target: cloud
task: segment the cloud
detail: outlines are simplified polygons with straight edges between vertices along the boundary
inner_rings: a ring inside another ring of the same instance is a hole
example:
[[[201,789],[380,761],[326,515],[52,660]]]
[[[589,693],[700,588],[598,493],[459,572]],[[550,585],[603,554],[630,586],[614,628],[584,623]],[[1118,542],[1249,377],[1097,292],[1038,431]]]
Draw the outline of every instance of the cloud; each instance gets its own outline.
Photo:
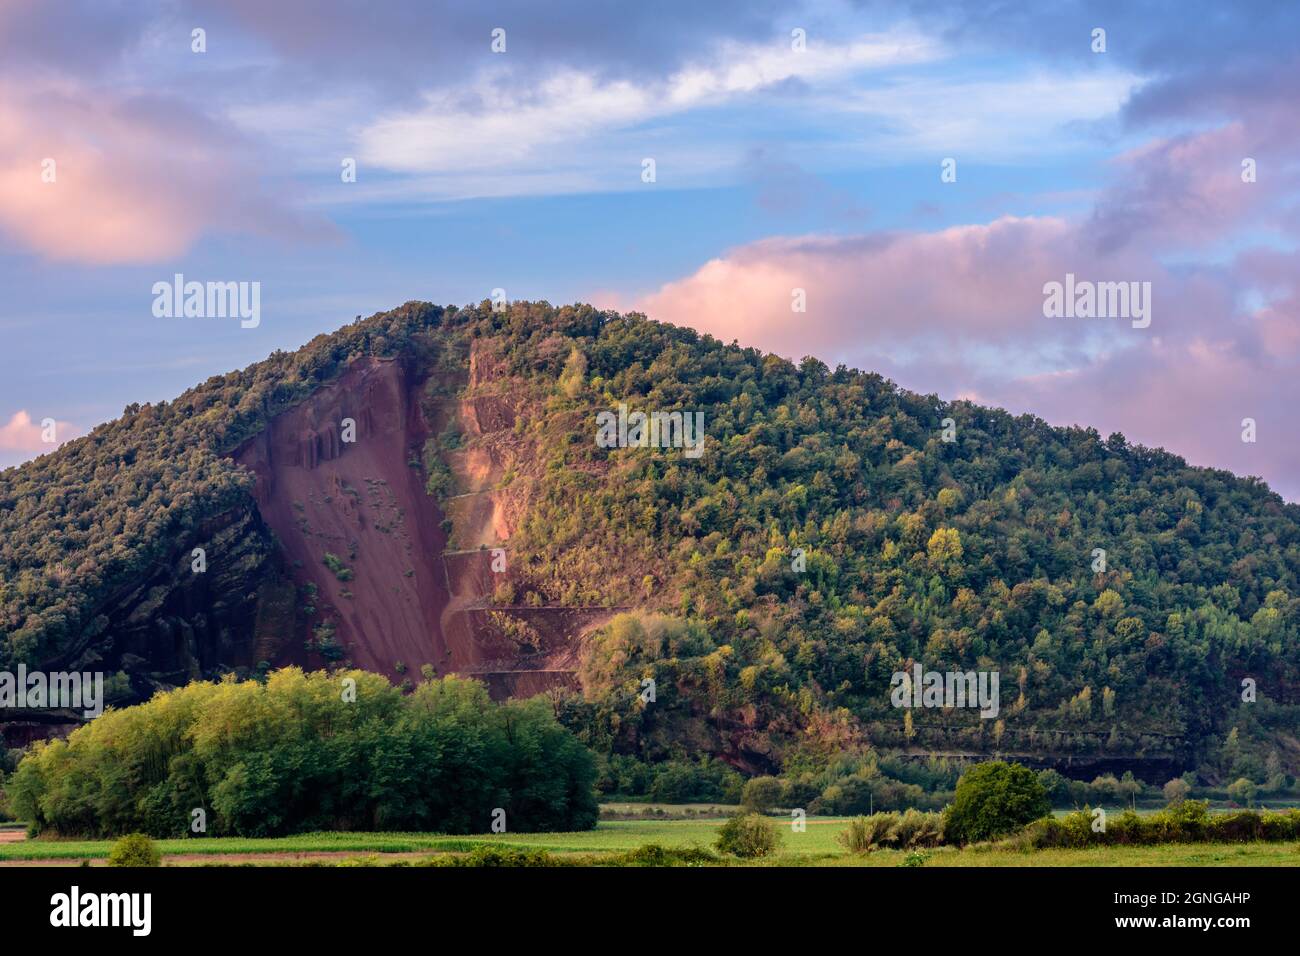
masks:
[[[935,232],[775,238],[752,243],[706,263],[697,272],[639,300],[636,306],[656,318],[695,326],[726,340],[736,338],[789,354],[824,353],[843,355],[861,344],[877,352],[972,347],[1016,353],[1083,343],[1097,331],[1084,323],[1043,318],[1043,283],[1063,280],[1066,272],[1097,281],[1153,281],[1163,285],[1168,275],[1148,257],[1130,253],[1119,257],[1093,255],[1078,242],[1078,232],[1061,219],[1004,217],[987,224],[958,226]],[[806,314],[791,310],[796,289],[806,295]]]
[[[1288,410],[1300,402],[1300,365],[1293,354],[1287,361],[1261,360],[1244,353],[1227,336],[1214,340],[1152,341],[1129,353],[1112,356],[1061,376],[1012,380],[994,385],[990,398],[1016,410],[1029,410],[1057,424],[1074,423],[1092,425],[1104,433],[1122,431],[1130,441],[1168,448],[1196,464],[1224,467],[1238,474],[1262,476],[1290,501],[1300,500],[1300,449],[1294,441],[1294,424]],[[1250,444],[1241,439],[1246,418],[1256,422],[1256,441]]]
[[[814,83],[861,70],[921,62],[937,55],[935,45],[915,34],[865,36],[843,44],[824,42],[796,52],[787,39],[763,44],[723,43],[711,60],[685,65],[662,80],[606,79],[594,71],[569,68],[554,71],[531,86],[518,83],[508,68],[463,87],[428,92],[421,108],[382,117],[361,132],[361,154],[367,162],[392,171],[419,173],[509,167],[541,158],[543,149],[573,149],[583,141],[653,120],[727,102],[796,79]],[[548,165],[556,159],[553,151],[546,158]]]
[[[0,427],[0,452],[41,453],[51,451],[59,445],[78,435],[78,429],[70,423],[61,421],[54,422],[54,442],[46,442],[43,438],[47,424],[45,420],[38,422],[32,420],[30,413],[26,410],[21,410],[14,413],[8,422]]]
[[[120,98],[65,83],[59,88],[20,97],[14,90],[0,94],[0,229],[25,247],[49,259],[101,265],[158,261],[178,256],[209,230],[305,238],[312,234],[303,218],[263,187],[248,144],[230,128],[192,112],[168,98],[149,96]]]
[[[859,127],[864,114],[876,122],[861,147],[893,156],[977,156],[983,163],[1065,152],[1096,138],[1094,125],[1115,116],[1143,79],[1132,72],[1111,68],[1083,73],[1065,73],[1044,68],[1018,69],[1009,77],[1005,70],[996,77],[965,76],[953,70],[937,76],[907,76],[818,99],[815,105],[829,114],[840,114]]]
[[[1113,249],[1133,241],[1158,239],[1166,249],[1217,242],[1242,225],[1255,213],[1268,212],[1292,177],[1270,169],[1264,181],[1244,182],[1242,160],[1258,155],[1242,122],[1235,122],[1216,129],[1155,140],[1117,158],[1115,183],[1099,198],[1088,226],[1090,239],[1102,248]]]

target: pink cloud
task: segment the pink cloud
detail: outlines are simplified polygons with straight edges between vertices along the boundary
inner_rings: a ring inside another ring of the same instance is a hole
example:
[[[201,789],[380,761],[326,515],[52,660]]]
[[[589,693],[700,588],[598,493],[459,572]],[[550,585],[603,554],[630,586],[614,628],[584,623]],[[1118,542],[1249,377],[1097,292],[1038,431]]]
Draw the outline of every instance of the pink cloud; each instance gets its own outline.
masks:
[[[795,357],[813,353],[841,354],[857,345],[879,351],[901,346],[941,348],[974,345],[1017,349],[1079,340],[1096,327],[1043,317],[1043,283],[1063,280],[1068,271],[1082,279],[1165,282],[1167,275],[1150,257],[1129,251],[1120,256],[1099,255],[1080,243],[1077,230],[1061,219],[1005,217],[988,224],[959,226],[935,232],[768,239],[745,246],[704,264],[696,273],[635,301],[636,307],[655,318],[693,326],[728,341],[734,338]],[[797,289],[806,295],[806,312],[793,311]]]
[[[1243,123],[1237,122],[1216,129],[1152,141],[1115,159],[1115,179],[1099,198],[1085,232],[1102,248],[1114,248],[1139,240],[1158,239],[1167,245],[1182,246],[1218,241],[1256,213],[1268,211],[1292,176],[1279,174],[1284,164],[1272,161],[1274,151],[1255,141]],[[1256,162],[1255,182],[1243,182],[1243,162],[1249,158]]]
[[[14,413],[8,422],[0,427],[0,452],[44,453],[52,450],[78,434],[78,429],[70,423],[62,421],[54,421],[54,442],[44,441],[46,421],[34,421],[27,410],[21,410]]]
[[[1017,410],[1030,410],[1055,424],[1090,424],[1103,433],[1122,431],[1131,442],[1163,447],[1186,457],[1191,463],[1225,468],[1238,474],[1261,476],[1292,501],[1300,497],[1300,449],[1294,441],[1295,429],[1288,410],[1300,402],[1300,382],[1294,362],[1283,365],[1262,365],[1222,344],[1199,340],[1189,343],[1154,343],[1140,350],[1083,368],[1052,380],[1012,380],[996,385],[995,403]],[[1243,420],[1250,418],[1257,424],[1254,443],[1243,441]]]
[[[83,88],[71,88],[23,97],[13,92],[0,93],[0,231],[45,258],[101,265],[165,260],[183,252],[208,230],[307,235],[297,215],[263,191],[256,168],[247,160],[248,146],[232,131],[158,98],[115,99]]]

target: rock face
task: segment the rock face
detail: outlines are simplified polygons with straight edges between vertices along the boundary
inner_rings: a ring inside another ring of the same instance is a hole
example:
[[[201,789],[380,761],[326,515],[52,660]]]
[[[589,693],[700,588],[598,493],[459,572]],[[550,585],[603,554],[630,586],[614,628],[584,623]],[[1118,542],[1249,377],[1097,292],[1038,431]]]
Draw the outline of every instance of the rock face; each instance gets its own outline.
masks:
[[[144,575],[108,598],[82,637],[61,659],[44,663],[45,670],[126,674],[130,693],[113,701],[126,704],[146,699],[159,689],[254,666],[260,660],[282,656],[282,637],[293,631],[292,585],[285,580],[272,535],[250,502],[250,507],[232,509],[211,519],[178,540],[173,549]],[[67,712],[7,715],[0,727],[6,745],[17,746],[36,738],[66,734],[80,722],[80,716]],[[195,570],[194,549],[202,549],[205,569]]]
[[[271,618],[263,605],[274,604],[284,587],[271,536],[254,509],[231,511],[205,524],[191,540],[181,542],[175,553],[150,576],[119,596],[107,630],[115,638],[108,663],[132,673],[146,669],[153,682],[173,686],[220,670],[255,665],[259,617],[266,631],[285,622]],[[205,570],[195,570],[195,548],[202,548]]]
[[[68,670],[123,670],[132,677],[133,689],[146,694],[156,686],[180,684],[218,670],[253,665],[260,608],[283,587],[271,535],[254,509],[235,509],[211,520],[177,543],[175,550],[146,576],[117,593],[101,611],[78,652],[60,664]],[[206,568],[200,572],[194,568],[194,549],[202,548]],[[280,624],[263,614],[263,624],[267,628]]]

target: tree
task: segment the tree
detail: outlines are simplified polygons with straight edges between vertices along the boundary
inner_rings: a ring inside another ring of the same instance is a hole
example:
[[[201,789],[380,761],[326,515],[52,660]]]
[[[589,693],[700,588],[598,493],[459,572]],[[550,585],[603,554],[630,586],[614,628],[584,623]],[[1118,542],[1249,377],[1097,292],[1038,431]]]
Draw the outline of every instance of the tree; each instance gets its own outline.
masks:
[[[1181,778],[1173,778],[1164,785],[1163,794],[1168,805],[1172,807],[1182,804],[1190,794],[1191,788],[1189,784]]]
[[[1131,807],[1135,807],[1137,796],[1142,792],[1142,784],[1137,780],[1131,771],[1126,771],[1121,778],[1117,791],[1119,796]]]
[[[782,796],[783,786],[780,780],[771,776],[760,776],[748,780],[744,787],[742,799],[742,806],[760,813],[767,813],[776,807]]]
[[[1045,769],[1037,773],[1037,777],[1049,800],[1053,806],[1068,806],[1070,798],[1069,783],[1060,773],[1051,769]]]
[[[586,357],[582,352],[575,347],[571,351],[559,380],[559,384],[562,391],[568,398],[574,398],[580,393],[583,387],[588,365]]]
[[[357,670],[331,674],[284,668],[259,681],[196,682],[156,696],[147,703],[109,711],[60,740],[36,744],[22,759],[7,788],[15,813],[39,831],[99,837],[138,832],[166,838],[187,832],[192,807],[207,807],[210,833],[257,837],[325,829],[487,831],[493,807],[505,808],[511,832],[590,829],[598,820],[593,755],[558,722],[546,697],[495,704],[481,682],[458,678],[435,679],[404,696],[382,676]],[[345,695],[343,680],[355,681],[356,696]]]
[[[1045,789],[1031,770],[1019,764],[994,761],[977,765],[964,773],[958,782],[953,803],[948,807],[945,832],[954,842],[965,843],[987,840],[1010,833],[1050,812],[1051,807]]]
[[[963,549],[959,531],[954,528],[937,528],[927,541],[927,550],[930,561],[937,567],[945,568],[957,564],[962,557]]]
[[[1259,788],[1254,782],[1247,778],[1243,777],[1236,780],[1228,786],[1227,791],[1230,798],[1235,802],[1249,807],[1253,806],[1254,800]]]

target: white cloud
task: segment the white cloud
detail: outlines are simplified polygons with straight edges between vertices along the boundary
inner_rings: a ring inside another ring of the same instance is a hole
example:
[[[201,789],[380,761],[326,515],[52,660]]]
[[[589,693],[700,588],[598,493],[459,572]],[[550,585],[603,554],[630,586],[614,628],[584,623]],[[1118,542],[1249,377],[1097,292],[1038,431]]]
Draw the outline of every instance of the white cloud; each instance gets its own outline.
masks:
[[[1045,154],[1069,149],[1084,137],[1069,134],[1070,124],[1086,124],[1117,116],[1125,101],[1142,81],[1136,74],[1120,71],[1060,74],[1039,71],[1022,76],[996,80],[968,79],[946,76],[911,78],[869,89],[854,90],[833,99],[819,98],[817,108],[831,112],[878,117],[885,121],[885,131],[861,142],[862,146],[896,161],[903,155],[956,156],[965,153],[984,161]]]
[[[412,173],[431,173],[507,168],[541,158],[545,149],[566,149],[607,132],[725,102],[792,79],[815,84],[860,71],[924,62],[939,56],[936,44],[912,34],[866,36],[848,44],[812,43],[802,52],[791,50],[788,41],[764,45],[725,44],[711,63],[688,66],[659,82],[603,81],[595,75],[570,69],[557,72],[532,89],[519,89],[508,72],[479,79],[469,86],[427,94],[421,109],[383,117],[362,131],[360,152],[365,161],[389,170]]]

